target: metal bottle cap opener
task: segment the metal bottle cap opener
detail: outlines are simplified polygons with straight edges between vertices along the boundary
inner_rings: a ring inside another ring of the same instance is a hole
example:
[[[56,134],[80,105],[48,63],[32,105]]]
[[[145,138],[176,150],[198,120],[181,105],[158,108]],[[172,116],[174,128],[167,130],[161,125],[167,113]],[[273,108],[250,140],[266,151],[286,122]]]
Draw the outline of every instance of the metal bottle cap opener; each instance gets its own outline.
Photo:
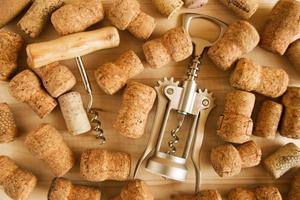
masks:
[[[185,181],[187,176],[188,170],[186,164],[190,155],[194,166],[196,178],[195,192],[199,192],[200,180],[200,162],[199,158],[204,135],[204,131],[207,118],[210,112],[215,106],[213,96],[206,89],[202,90],[197,88],[196,78],[198,77],[198,72],[208,49],[214,43],[198,38],[192,39],[194,47],[194,53],[192,62],[187,73],[187,78],[181,83],[178,81],[175,82],[173,78],[165,78],[159,82],[155,89],[157,93],[157,104],[156,113],[150,138],[147,146],[143,154],[138,161],[134,173],[135,178],[143,162],[147,157],[146,169],[150,172],[161,176],[165,178],[180,181]],[[183,15],[183,28],[189,33],[191,21],[196,18],[210,21],[217,25],[220,29],[218,38],[215,42],[221,38],[224,33],[227,26],[224,22],[210,16],[199,14],[188,13]],[[165,131],[171,111],[175,111],[179,118],[177,127],[171,131],[172,140],[168,142],[169,148],[168,152],[162,152],[161,148],[166,131]],[[176,145],[179,141],[178,133],[188,115],[193,120],[190,128],[182,155],[176,155]]]

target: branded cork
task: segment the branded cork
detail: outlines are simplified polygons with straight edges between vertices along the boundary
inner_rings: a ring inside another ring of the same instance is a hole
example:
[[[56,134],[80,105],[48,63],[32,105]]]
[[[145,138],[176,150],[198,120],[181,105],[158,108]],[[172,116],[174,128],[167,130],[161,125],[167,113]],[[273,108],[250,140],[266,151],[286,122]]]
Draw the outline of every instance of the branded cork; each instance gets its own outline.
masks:
[[[231,190],[230,191],[228,194],[228,200],[282,200],[282,197],[277,187],[266,185],[262,185],[264,186],[259,186],[255,189],[239,188],[235,188]]]
[[[48,200],[101,200],[101,191],[97,188],[80,185],[74,184],[71,181],[64,178],[54,178],[51,184],[48,194]]]
[[[298,170],[298,173],[294,178],[292,182],[290,190],[288,194],[287,200],[296,200],[300,199],[300,170]]]
[[[253,25],[246,21],[240,20],[235,22],[229,26],[227,30],[224,34],[222,38],[212,46],[210,48],[208,51],[208,55],[214,64],[222,70],[225,71],[230,69],[237,60],[254,49],[257,45],[259,41],[259,35],[257,31]]]
[[[91,127],[85,108],[84,108],[81,96],[79,92],[69,92],[59,97],[58,101],[59,101],[60,108],[69,132],[74,135],[76,135],[88,132],[91,128]]]
[[[9,79],[16,69],[17,67],[17,60],[19,52],[22,46],[23,41],[22,37],[18,34],[11,32],[5,31],[1,31],[0,34],[0,80],[4,81]]]
[[[156,91],[151,87],[140,83],[134,82],[128,83],[128,85],[124,93],[122,103],[120,108],[116,119],[114,123],[114,128],[122,135],[126,137],[133,138],[140,138],[144,133],[149,112],[150,112],[153,106],[156,96]]]
[[[11,95],[19,101],[28,104],[39,117],[42,118],[49,114],[56,106],[57,104],[56,100],[53,98],[43,89],[39,79],[38,78],[32,71],[28,70],[24,70],[18,74],[10,81],[9,86],[9,90]]]
[[[112,199],[113,200],[134,200],[132,199],[139,200],[154,200],[154,197],[149,187],[144,181],[140,180],[132,180],[134,181],[129,181],[127,185],[122,189],[120,195]]]
[[[7,143],[13,141],[13,140],[16,136],[17,132],[17,128],[15,120],[12,112],[7,103],[0,103],[0,143]]]
[[[64,175],[74,166],[75,162],[75,158],[74,154],[70,148],[66,144],[63,140],[62,136],[55,128],[48,124],[41,124],[37,129],[31,132],[26,136],[25,143],[26,146],[33,155],[44,162],[44,163],[51,171],[55,176],[59,177]]]
[[[277,179],[287,172],[292,168],[297,166],[300,165],[300,148],[296,145],[293,143],[289,143],[285,145],[276,150],[276,151],[264,160],[264,165],[267,171],[271,174]]]
[[[181,0],[152,0],[152,2],[159,12],[163,15],[169,18],[171,18],[176,12],[180,10],[180,9],[184,4],[185,3]]]
[[[95,77],[98,84],[101,89],[106,93],[111,95],[115,93],[125,86],[127,80],[135,76],[141,72],[143,71],[144,67],[141,61],[134,51],[130,50],[129,50],[120,55],[120,57],[114,62],[112,62],[106,63],[96,69],[95,73]]]
[[[279,124],[281,117],[283,109],[282,105],[273,101],[268,101],[263,102],[258,114],[256,121],[255,128],[253,134],[257,136],[263,137],[269,139],[274,139],[276,135]]]
[[[222,198],[218,191],[216,190],[202,190],[196,195],[192,195],[184,194],[172,196],[172,200],[222,200]]]
[[[234,87],[242,90],[249,91],[254,91],[263,95],[274,98],[281,96],[286,90],[288,86],[289,81],[289,77],[287,73],[282,69],[275,68],[267,66],[261,66],[255,63],[253,60],[245,58],[241,58],[238,62],[235,69],[231,75],[230,80],[230,84]]]
[[[80,173],[82,177],[86,180],[91,181],[99,181],[112,180],[123,181],[127,180],[130,174],[131,164],[131,158],[129,154],[122,152],[118,152],[100,149],[94,149],[88,150],[83,152],[81,156],[80,165]]]
[[[75,1],[71,3],[65,5],[60,8],[53,13],[51,17],[51,21],[55,29],[59,34],[64,35],[72,33],[80,32],[86,30],[90,26],[100,21],[104,18],[104,11],[103,6],[101,0],[82,0],[78,1]]]
[[[1,164],[0,173],[0,184],[3,188],[6,194],[10,197],[15,200],[27,200],[35,187],[37,182],[37,178],[31,173],[25,170],[20,168],[13,160],[6,156],[0,156],[0,166]]]
[[[141,11],[139,2],[136,0],[116,0],[111,6],[108,11],[107,15],[112,24],[118,28],[118,29],[123,30],[127,29],[132,35],[139,39],[144,40],[148,39],[152,33],[157,23],[153,17]]]
[[[221,2],[238,16],[244,19],[248,19],[251,18],[254,13],[255,13],[259,6],[259,0],[233,0],[235,1],[229,0],[220,0]]]
[[[288,49],[286,54],[288,58],[293,65],[296,70],[300,73],[300,39],[297,40],[291,44],[289,48]]]
[[[143,51],[147,61],[151,67],[155,68],[159,68],[166,65],[172,60],[178,62],[183,60],[187,58],[191,55],[193,51],[193,47],[191,39],[188,33],[181,27],[177,27],[172,29],[171,29],[164,33],[162,37],[152,40],[146,42],[143,46]]]
[[[296,36],[300,31],[300,20],[299,22],[300,15],[300,2],[295,0],[279,0],[272,10],[267,21],[266,22],[263,31],[261,35],[261,46],[267,50],[278,54],[283,55],[290,44],[292,43]]]

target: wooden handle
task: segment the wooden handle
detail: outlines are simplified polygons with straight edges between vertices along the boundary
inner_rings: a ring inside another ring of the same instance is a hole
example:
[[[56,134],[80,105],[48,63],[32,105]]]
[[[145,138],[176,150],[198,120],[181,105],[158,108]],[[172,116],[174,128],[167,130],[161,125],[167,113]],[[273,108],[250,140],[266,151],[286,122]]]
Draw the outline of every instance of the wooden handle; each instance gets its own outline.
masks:
[[[117,29],[113,27],[106,27],[94,31],[78,33],[66,36],[61,37],[57,39],[45,42],[40,43],[36,43],[28,45],[26,49],[28,57],[27,61],[29,66],[33,68],[37,68],[54,62],[73,58],[85,55],[98,50],[110,48],[118,46],[120,41],[119,35]]]

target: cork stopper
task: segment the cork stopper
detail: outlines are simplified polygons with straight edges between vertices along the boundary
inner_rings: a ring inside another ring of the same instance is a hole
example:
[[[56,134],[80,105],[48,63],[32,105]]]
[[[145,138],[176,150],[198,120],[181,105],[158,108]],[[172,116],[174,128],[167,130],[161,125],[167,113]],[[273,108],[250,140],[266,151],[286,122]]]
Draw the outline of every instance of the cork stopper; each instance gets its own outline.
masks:
[[[38,75],[42,80],[43,85],[48,92],[52,97],[56,98],[70,90],[74,87],[76,83],[76,79],[74,75],[69,68],[57,62],[55,62],[39,68],[35,68],[33,69]]]
[[[260,186],[256,188],[255,193],[257,200],[282,200],[282,197],[277,187],[271,186]]]
[[[143,51],[147,61],[153,69],[154,68],[159,68],[166,65],[170,62],[172,58],[167,49],[162,42],[162,39],[155,39],[145,43],[143,46]]]
[[[246,54],[253,50],[257,45],[259,41],[259,35],[256,29],[249,23],[246,21],[240,20],[235,22],[229,26],[227,30],[224,34],[222,38],[212,46],[209,48],[208,55],[215,65],[224,71],[229,70],[235,62],[237,60],[245,54]]]
[[[0,103],[0,143],[7,143],[13,141],[17,134],[17,128],[15,120],[12,112],[7,103]]]
[[[74,135],[77,135],[88,132],[91,128],[91,127],[86,111],[83,106],[83,104],[80,93],[76,92],[69,92],[59,97],[58,101],[59,101],[60,108],[69,132]]]
[[[51,184],[48,194],[48,200],[71,200],[69,199],[76,200],[100,200],[101,198],[101,192],[99,189],[91,187],[73,184],[72,182],[64,178],[54,178]]]
[[[255,194],[252,190],[244,188],[241,188],[237,187],[239,188],[235,188],[231,190],[230,190],[227,196],[228,200],[257,200]]]
[[[292,182],[290,190],[288,194],[287,200],[296,200],[300,199],[300,170],[298,170],[298,173],[294,178]]]
[[[142,200],[154,200],[154,197],[149,188],[144,181],[140,180],[132,180],[134,181],[129,181],[129,182],[122,190],[120,196],[121,200],[131,200],[135,199]]]
[[[184,4],[185,3],[181,0],[152,0],[152,2],[159,12],[163,15],[169,18],[171,18],[176,12],[180,10],[180,9]]]
[[[49,114],[52,110],[56,107],[57,103],[42,87],[40,82],[38,78],[32,71],[28,70],[24,70],[18,74],[10,81],[9,86],[10,94],[19,101],[22,102],[27,103],[40,118],[42,118]]]
[[[115,93],[125,86],[127,80],[135,76],[141,72],[143,71],[144,67],[141,61],[134,51],[130,50],[129,50],[125,52],[114,62],[112,62],[104,64],[96,69],[95,73],[95,77],[98,84],[101,89],[106,93],[111,95]]]
[[[196,195],[192,195],[184,194],[172,196],[172,200],[222,200],[222,198],[218,191],[216,190],[202,190]]]
[[[53,127],[48,124],[41,124],[37,129],[31,132],[26,136],[25,143],[26,146],[33,155],[44,162],[45,165],[51,170],[54,175],[59,177],[64,175],[74,166],[75,162],[75,158],[74,154],[71,150],[66,144],[63,140],[62,135]]]
[[[86,180],[91,181],[96,181],[113,180],[122,181],[127,180],[130,174],[131,164],[131,158],[129,154],[121,152],[118,152],[100,149],[94,149],[88,150],[83,152],[81,156],[80,165],[80,173],[82,177]]]
[[[265,49],[272,52],[283,55],[288,47],[293,41],[297,35],[300,31],[300,20],[299,22],[300,14],[300,2],[293,0],[279,0],[273,8],[266,23],[265,23],[263,31],[261,35],[261,46]]]
[[[220,0],[221,2],[238,16],[241,18],[246,19],[246,20],[250,18],[255,13],[259,6],[259,1],[257,0],[246,0],[248,1],[240,0],[231,1],[229,0]]]
[[[17,62],[18,54],[22,46],[23,40],[21,36],[15,33],[6,31],[1,31],[0,34],[0,80],[4,81],[8,80],[15,71],[17,68]]]
[[[290,61],[293,65],[296,70],[300,73],[300,39],[297,40],[290,45],[286,53],[287,56]]]
[[[128,83],[128,85],[124,93],[122,103],[120,108],[116,119],[114,123],[114,128],[123,136],[136,139],[143,136],[146,125],[148,115],[152,108],[156,97],[156,91],[151,87],[140,83],[134,82]]]
[[[277,179],[287,172],[292,168],[298,166],[300,163],[300,148],[296,145],[293,143],[288,143],[277,150],[263,161],[266,169],[269,173],[273,175],[273,177]]]
[[[240,155],[242,162],[242,168],[248,168],[256,166],[260,164],[261,159],[262,155],[262,151],[260,147],[253,141],[248,141],[248,142],[241,144],[236,147]]]
[[[289,87],[286,92],[284,96],[283,97],[282,101],[285,107],[288,107],[292,109],[300,109],[300,87]]]

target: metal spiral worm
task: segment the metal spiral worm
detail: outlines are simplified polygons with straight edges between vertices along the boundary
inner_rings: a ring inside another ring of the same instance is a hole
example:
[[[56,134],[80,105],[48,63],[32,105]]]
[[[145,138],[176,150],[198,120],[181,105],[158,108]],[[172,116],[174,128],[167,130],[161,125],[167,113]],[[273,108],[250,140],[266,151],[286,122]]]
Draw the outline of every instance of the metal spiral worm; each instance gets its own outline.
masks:
[[[177,134],[180,130],[182,126],[184,121],[185,115],[181,115],[180,114],[181,118],[178,122],[178,124],[176,128],[171,131],[171,135],[173,139],[168,142],[169,149],[167,153],[171,155],[172,155],[176,154],[177,148],[176,150],[176,145],[179,141],[179,138]]]
[[[100,140],[99,141],[101,145],[106,143],[106,138],[104,136],[104,132],[102,128],[101,127],[101,123],[99,119],[98,120],[99,116],[98,112],[94,109],[89,109],[88,112],[89,117],[92,128],[92,129],[96,134],[96,138]]]

